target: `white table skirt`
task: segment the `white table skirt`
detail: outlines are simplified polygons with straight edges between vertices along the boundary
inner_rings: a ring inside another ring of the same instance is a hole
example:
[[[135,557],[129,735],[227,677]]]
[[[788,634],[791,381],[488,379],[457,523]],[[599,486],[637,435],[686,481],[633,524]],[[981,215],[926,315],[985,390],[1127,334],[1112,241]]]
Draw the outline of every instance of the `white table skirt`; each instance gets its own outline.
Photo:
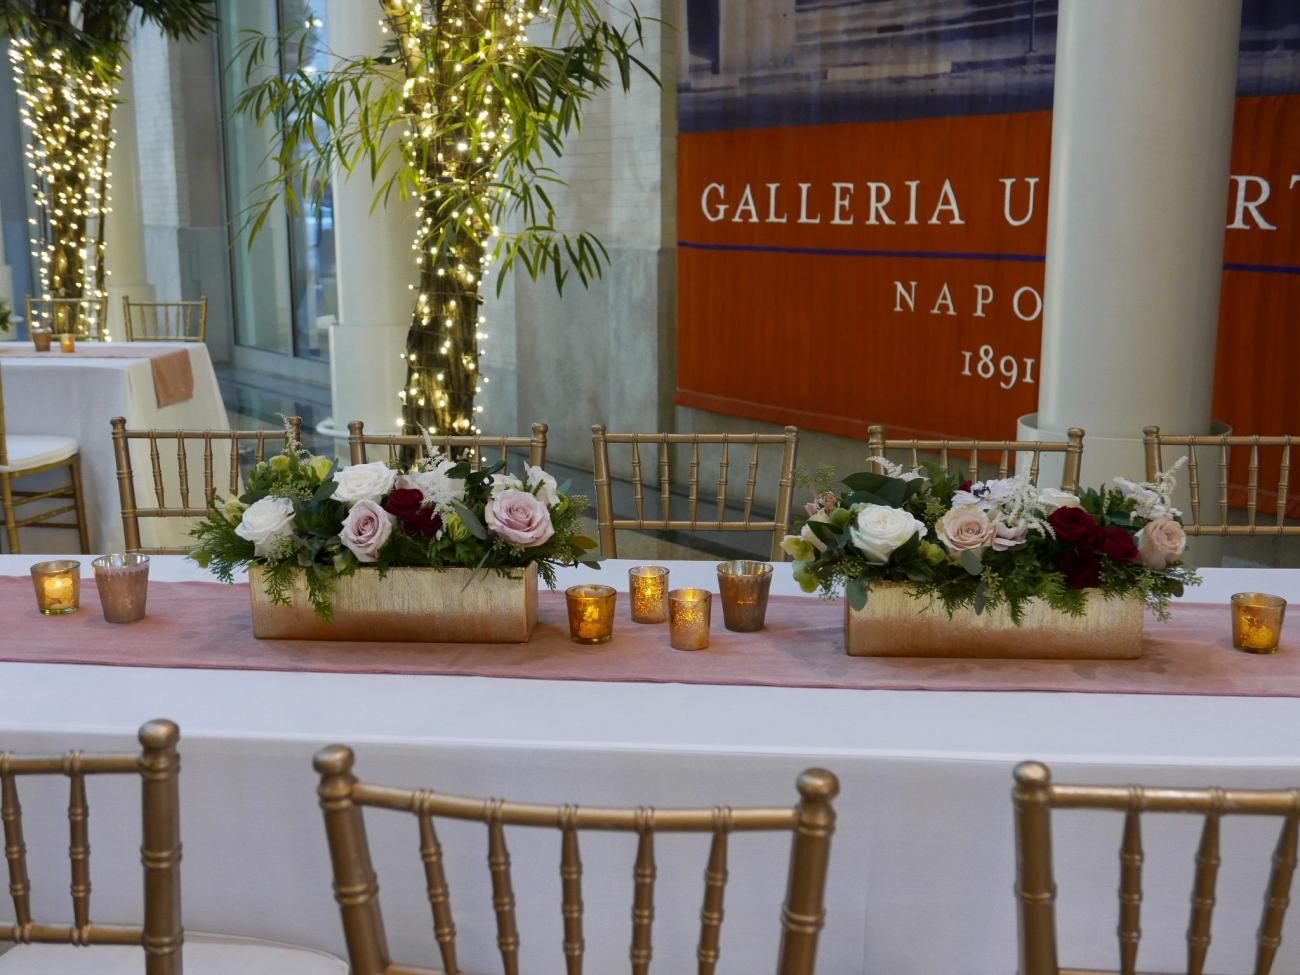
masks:
[[[842,779],[819,973],[1003,975],[1016,967],[1010,770],[1025,757],[1046,760],[1061,780],[1267,787],[1300,785],[1300,700],[1176,696],[897,692],[146,669],[0,664],[0,747],[24,751],[130,747],[134,728],[149,717],[169,716],[182,725],[186,925],[343,951],[309,758],[320,745],[339,740],[355,746],[363,779],[535,801],[657,805],[767,804],[793,801],[793,777],[809,765],[825,765]],[[1120,819],[1109,814],[1059,814],[1056,829],[1062,963],[1082,967],[1113,966]],[[749,973],[772,968],[787,848],[778,840],[744,837],[735,841],[720,972]],[[1198,820],[1151,816],[1146,823],[1147,867],[1142,968],[1181,969]],[[1275,825],[1232,821],[1226,825],[1211,970],[1249,969]],[[413,821],[376,813],[369,820],[391,945],[403,962],[433,964],[435,957]],[[525,965],[530,972],[563,972],[556,836],[515,830],[511,837]],[[590,970],[613,971],[627,966],[633,849],[625,838],[583,841]],[[101,919],[130,918],[138,889],[134,792],[96,781],[91,796],[95,891]],[[660,840],[655,972],[692,971],[706,842]],[[498,970],[482,829],[443,828],[463,964],[470,970]],[[24,782],[28,835],[41,910],[67,913],[63,783],[39,790]],[[1218,601],[1237,589],[1266,589],[1300,600],[1300,570],[1206,570],[1206,586],[1190,598]],[[626,587],[626,561],[562,573],[562,584],[598,577]],[[714,584],[709,563],[671,563],[674,584]],[[202,578],[198,570],[178,558],[158,558],[154,579]],[[1300,933],[1291,922],[1276,971],[1300,969]],[[0,574],[23,574],[32,558],[0,556]],[[778,569],[774,592],[794,593],[787,569]]]
[[[135,342],[139,348],[185,348],[190,354],[195,390],[192,399],[163,408],[157,406],[151,363],[147,358],[71,358],[54,352],[28,357],[0,359],[0,377],[3,381],[6,431],[13,433],[57,435],[75,438],[80,447],[86,506],[92,548],[98,551],[122,550],[123,536],[110,419],[123,415],[132,429],[230,429],[207,346],[201,343]],[[76,533],[38,527],[21,530],[23,551],[76,552]],[[182,546],[189,540],[181,523],[147,519],[142,522],[142,540],[147,547]],[[132,455],[138,504],[152,507],[154,494],[146,444],[136,443]],[[168,484],[176,484],[174,448],[164,459],[169,475]],[[30,480],[51,486],[67,479],[61,472]],[[192,480],[201,477],[202,460],[196,455],[190,466]]]

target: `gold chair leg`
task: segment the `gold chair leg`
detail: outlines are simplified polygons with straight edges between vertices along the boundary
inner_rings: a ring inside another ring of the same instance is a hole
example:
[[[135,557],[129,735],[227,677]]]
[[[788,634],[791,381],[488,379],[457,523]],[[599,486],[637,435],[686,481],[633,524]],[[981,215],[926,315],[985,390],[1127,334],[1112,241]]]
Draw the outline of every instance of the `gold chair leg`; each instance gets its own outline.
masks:
[[[79,453],[73,457],[70,465],[75,507],[75,513],[81,554],[89,554],[91,551],[85,507]]]
[[[2,507],[5,525],[11,554],[21,554],[21,549],[18,530],[16,523],[17,519],[13,498],[12,475],[8,473],[0,473],[0,507]]]

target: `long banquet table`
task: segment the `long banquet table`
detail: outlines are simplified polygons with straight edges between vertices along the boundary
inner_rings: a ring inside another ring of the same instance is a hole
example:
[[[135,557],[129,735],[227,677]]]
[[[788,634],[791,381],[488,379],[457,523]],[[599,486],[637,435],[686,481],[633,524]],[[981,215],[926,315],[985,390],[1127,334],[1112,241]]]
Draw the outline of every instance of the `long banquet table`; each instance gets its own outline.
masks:
[[[43,665],[0,663],[0,748],[24,751],[129,747],[135,726],[153,716],[168,716],[182,725],[185,921],[187,928],[285,940],[343,953],[309,759],[318,746],[338,740],[356,747],[363,779],[546,802],[647,805],[791,802],[797,771],[816,764],[835,770],[842,782],[819,972],[909,975],[1002,975],[1016,968],[1010,771],[1024,757],[1046,760],[1060,780],[1264,787],[1300,786],[1300,699],[1200,696],[874,691]],[[1105,813],[1058,813],[1056,834],[1063,964],[1114,968],[1120,818]],[[787,848],[781,839],[739,836],[734,842],[720,972],[770,971],[775,954]],[[1142,968],[1181,971],[1198,818],[1147,817]],[[1276,823],[1225,822],[1211,971],[1249,969]],[[382,812],[368,818],[391,945],[402,962],[436,963],[414,822]],[[543,973],[563,971],[557,836],[540,831],[510,836],[525,967]],[[633,850],[623,837],[583,839],[589,967],[593,972],[624,969],[630,932]],[[692,971],[707,842],[661,837],[653,971]],[[136,796],[97,783],[90,796],[95,900],[102,920],[129,920],[138,896]],[[469,970],[498,970],[482,828],[442,826],[463,965]],[[38,909],[67,913],[64,783],[23,784]],[[1197,601],[1225,601],[1233,591],[1263,588],[1300,601],[1300,570],[1206,570]],[[159,557],[152,566],[155,580],[202,579],[204,574],[179,558]],[[711,563],[673,562],[673,584],[714,585]],[[627,562],[611,562],[601,572],[563,571],[562,584],[601,578],[625,589]],[[1291,924],[1275,971],[1300,968],[1300,938]],[[23,575],[33,557],[2,556],[0,575]],[[774,593],[797,593],[788,572],[778,568]]]

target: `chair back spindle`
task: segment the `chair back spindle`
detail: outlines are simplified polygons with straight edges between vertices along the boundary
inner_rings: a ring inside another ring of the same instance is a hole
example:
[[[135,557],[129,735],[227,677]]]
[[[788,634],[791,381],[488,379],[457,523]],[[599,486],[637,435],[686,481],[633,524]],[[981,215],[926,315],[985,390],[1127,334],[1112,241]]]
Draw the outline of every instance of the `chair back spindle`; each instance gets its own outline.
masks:
[[[962,473],[971,481],[982,481],[981,463],[997,463],[997,478],[1006,478],[1015,474],[1018,455],[1027,453],[1030,459],[1028,474],[1031,483],[1038,484],[1042,454],[1064,454],[1061,491],[1078,492],[1085,434],[1081,428],[1069,428],[1065,442],[1045,441],[1000,441],[941,439],[937,440],[887,439],[884,426],[874,425],[869,428],[869,452],[872,457],[888,457],[891,452],[904,452],[907,458],[906,467],[917,468],[926,454],[938,454],[940,467],[953,472],[953,453],[966,457]]]
[[[657,835],[667,833],[704,833],[713,836],[704,878],[698,957],[699,975],[713,975],[718,962],[727,868],[728,837],[735,831],[763,832],[786,831],[792,834],[789,875],[783,911],[778,975],[813,975],[818,938],[824,921],[824,894],[838,782],[830,772],[810,769],[799,777],[800,802],[793,808],[650,809],[535,805],[360,783],[354,774],[354,755],[348,747],[336,744],[317,753],[314,765],[320,776],[319,794],[335,878],[335,886],[353,975],[433,975],[434,969],[395,964],[390,958],[362,809],[384,809],[416,816],[419,840],[442,973],[461,975],[442,849],[434,825],[435,817],[481,823],[486,827],[487,863],[500,952],[505,975],[517,975],[522,961],[506,828],[551,828],[560,832],[561,934],[568,975],[582,975],[585,949],[579,834],[584,831],[613,831],[636,836],[630,954],[634,975],[647,974],[652,959]]]
[[[123,296],[123,312],[127,341],[163,341],[204,342],[206,338],[207,308],[207,297],[192,301],[150,302],[132,301],[129,297]]]
[[[429,435],[428,442],[454,459],[466,459],[475,471],[497,461],[508,462],[511,449],[527,454],[529,466],[545,469],[548,428],[546,423],[533,423],[529,437]],[[363,420],[349,422],[350,464],[357,465],[380,459],[390,462],[422,463],[428,460],[426,438],[422,436],[365,433]],[[383,457],[371,457],[370,447],[384,448]],[[495,454],[495,458],[489,459],[489,454]]]
[[[774,562],[786,559],[780,544],[789,526],[799,430],[788,426],[782,434],[720,434],[610,433],[600,424],[592,427],[596,501],[601,551],[608,557],[617,558],[617,533],[621,530],[654,531],[769,532],[772,536],[770,556]],[[758,518],[755,511],[761,456],[762,447],[780,448],[780,465],[772,518]],[[633,518],[619,518],[615,516],[613,468],[611,462],[610,445],[629,447]],[[701,445],[718,446],[719,452],[717,488],[713,518],[700,516]],[[675,517],[672,508],[672,447],[689,448],[686,508],[686,518]],[[745,475],[745,487],[738,516],[728,516],[728,489],[732,446],[748,447]],[[646,487],[644,469],[647,464],[658,469],[659,518],[648,517],[646,509]],[[655,452],[643,464],[642,445]]]
[[[1226,815],[1281,817],[1282,821],[1256,939],[1255,975],[1270,975],[1279,946],[1297,859],[1297,827],[1300,822],[1300,790],[1246,790],[1153,788],[1137,786],[1080,786],[1055,784],[1046,765],[1028,761],[1015,769],[1016,893],[1018,904],[1020,975],[1059,975],[1055,909],[1056,891],[1052,862],[1051,814],[1054,809],[1109,810],[1125,814],[1119,861],[1120,872],[1118,942],[1120,975],[1135,975],[1138,963],[1144,858],[1141,821],[1144,814],[1177,813],[1200,815],[1203,821],[1195,856],[1187,935],[1187,975],[1203,975],[1211,941],[1217,879],[1221,861],[1221,822]]]

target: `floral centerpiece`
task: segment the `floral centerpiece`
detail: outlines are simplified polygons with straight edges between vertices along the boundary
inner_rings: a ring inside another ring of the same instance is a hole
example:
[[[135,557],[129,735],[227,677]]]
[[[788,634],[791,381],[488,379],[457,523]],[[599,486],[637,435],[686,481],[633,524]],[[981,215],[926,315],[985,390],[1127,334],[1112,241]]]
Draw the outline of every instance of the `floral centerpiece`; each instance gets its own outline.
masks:
[[[1045,609],[1065,619],[1083,617],[1103,602],[1124,601],[1136,607],[1138,626],[1142,604],[1167,619],[1169,601],[1199,579],[1183,560],[1186,537],[1172,498],[1178,464],[1153,483],[1135,483],[1118,477],[1106,486],[1076,494],[1035,486],[1025,477],[966,482],[931,462],[908,472],[882,458],[872,458],[884,473],[864,472],[844,478],[842,491],[833,490],[829,470],[805,479],[814,495],[782,546],[794,559],[794,576],[804,590],[832,597],[846,591],[850,615],[865,612],[872,589],[891,585],[911,597],[911,616],[942,608],[950,619],[962,613],[1005,616],[1011,626],[1021,627],[1032,609]]]
[[[228,583],[239,568],[251,568],[271,605],[290,606],[296,588],[303,589],[318,620],[330,621],[341,582],[370,569],[382,580],[395,570],[470,570],[460,588],[468,589],[493,574],[513,578],[534,570],[553,589],[556,565],[598,564],[597,543],[579,532],[579,516],[587,506],[586,498],[568,495],[545,470],[527,466],[519,476],[507,472],[502,462],[475,471],[469,463],[442,456],[428,444],[428,459],[414,468],[379,461],[342,468],[326,457],[308,455],[291,443],[284,453],[258,464],[248,476],[246,490],[237,498],[215,499],[211,513],[192,531],[198,542],[190,557]]]

